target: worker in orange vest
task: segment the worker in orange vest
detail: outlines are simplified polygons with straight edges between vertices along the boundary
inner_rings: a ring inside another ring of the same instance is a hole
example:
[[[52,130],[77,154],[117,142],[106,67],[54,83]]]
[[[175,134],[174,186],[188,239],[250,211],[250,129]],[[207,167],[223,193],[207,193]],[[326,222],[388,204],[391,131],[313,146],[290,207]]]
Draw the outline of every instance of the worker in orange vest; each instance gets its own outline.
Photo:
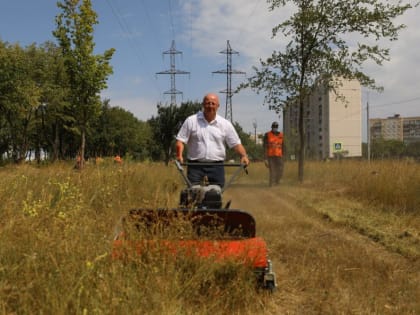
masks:
[[[121,164],[122,162],[122,157],[121,159],[120,155],[117,154],[114,158],[114,162],[118,164]]]
[[[76,163],[74,167],[74,169],[81,169],[82,167],[82,159],[80,154],[77,154],[76,159]]]
[[[279,126],[277,122],[273,122],[271,126],[271,130],[269,132],[265,133],[263,141],[265,158],[265,163],[269,170],[269,186],[278,185],[283,175],[284,162],[283,159],[283,147],[284,149],[283,133],[278,130]]]

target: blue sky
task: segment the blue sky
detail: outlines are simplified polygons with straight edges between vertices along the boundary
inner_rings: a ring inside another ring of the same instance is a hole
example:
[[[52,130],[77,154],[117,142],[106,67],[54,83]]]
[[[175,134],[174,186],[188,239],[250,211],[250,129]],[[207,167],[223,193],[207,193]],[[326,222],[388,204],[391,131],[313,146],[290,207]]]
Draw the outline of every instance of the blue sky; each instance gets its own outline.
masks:
[[[176,75],[176,88],[184,93],[177,96],[177,104],[189,100],[200,101],[205,93],[226,90],[226,75],[211,72],[226,69],[226,55],[219,52],[226,49],[227,41],[238,54],[232,56],[232,69],[246,72],[232,77],[233,88],[252,74],[252,66],[259,64],[258,60],[269,56],[273,50],[281,49],[284,44],[279,38],[271,39],[271,29],[291,14],[288,9],[268,13],[266,0],[92,0],[94,10],[98,13],[99,23],[95,29],[96,54],[111,48],[117,49],[111,61],[115,72],[109,77],[107,90],[103,91],[102,96],[111,100],[111,105],[125,108],[144,121],[156,114],[156,103],[170,103],[170,95],[163,94],[170,89],[170,75],[156,75],[156,73],[170,69],[170,56],[161,54],[170,49],[173,39],[177,50],[183,52],[175,57],[176,70],[188,71],[190,75]],[[363,90],[363,116],[366,120],[366,103],[369,102],[370,118],[383,118],[396,114],[404,116],[420,116],[420,29],[419,8],[415,8],[397,21],[407,25],[407,29],[401,32],[399,41],[385,44],[391,48],[391,60],[380,67],[368,63],[365,68],[385,90],[382,94],[372,91]],[[52,32],[55,28],[55,17],[59,12],[55,0],[0,0],[0,39],[12,43],[17,42],[24,46],[34,43],[41,44],[48,40],[55,41]],[[238,122],[248,132],[254,132],[253,123],[257,124],[257,133],[268,130],[273,120],[282,120],[262,104],[262,96],[246,89],[233,97],[233,120]],[[225,115],[225,94],[220,93],[220,114]]]

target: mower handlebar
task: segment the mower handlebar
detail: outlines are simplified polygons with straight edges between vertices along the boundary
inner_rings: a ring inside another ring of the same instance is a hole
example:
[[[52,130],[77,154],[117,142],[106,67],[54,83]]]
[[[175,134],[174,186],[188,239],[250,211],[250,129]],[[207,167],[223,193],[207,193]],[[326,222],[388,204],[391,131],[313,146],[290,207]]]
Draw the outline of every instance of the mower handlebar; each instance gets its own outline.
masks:
[[[238,175],[239,173],[242,169],[244,170],[246,174],[248,174],[247,165],[242,163],[210,163],[212,162],[183,163],[179,162],[181,161],[175,160],[175,163],[177,168],[184,180],[188,187],[191,188],[192,184],[189,180],[184,172],[184,170],[183,166],[213,166],[234,167],[238,167],[238,168],[231,177],[227,184],[225,186],[222,190],[222,192],[229,186]]]
[[[175,161],[178,162],[176,163],[182,166],[215,166],[234,167],[239,167],[241,166],[245,168],[246,166],[246,164],[238,163],[222,163],[204,162],[197,162],[191,163],[185,162],[187,163],[180,163],[179,161]]]

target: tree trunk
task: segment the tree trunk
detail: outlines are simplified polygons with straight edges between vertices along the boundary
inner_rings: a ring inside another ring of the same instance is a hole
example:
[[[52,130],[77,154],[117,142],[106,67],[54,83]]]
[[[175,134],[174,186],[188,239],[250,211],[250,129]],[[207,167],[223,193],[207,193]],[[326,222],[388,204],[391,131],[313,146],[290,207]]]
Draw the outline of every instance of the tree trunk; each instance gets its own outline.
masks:
[[[86,135],[85,128],[82,128],[81,135],[81,140],[80,157],[80,169],[83,169],[84,167],[84,162],[85,150],[86,138],[85,140]]]
[[[58,160],[59,156],[59,145],[60,141],[59,134],[59,125],[57,119],[56,121],[54,131],[53,149],[53,152],[52,161],[54,161]]]
[[[39,164],[41,163],[41,151],[39,141],[38,142],[35,149],[35,159],[38,165]]]
[[[166,149],[165,152],[165,162],[166,166],[168,166],[171,158],[172,153],[172,149],[170,147]]]

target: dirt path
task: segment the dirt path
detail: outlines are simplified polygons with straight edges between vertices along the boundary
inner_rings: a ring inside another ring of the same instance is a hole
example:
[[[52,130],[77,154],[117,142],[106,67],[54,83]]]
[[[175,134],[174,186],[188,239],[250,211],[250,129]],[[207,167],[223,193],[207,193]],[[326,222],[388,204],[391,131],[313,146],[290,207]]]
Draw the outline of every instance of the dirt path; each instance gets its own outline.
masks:
[[[300,193],[299,188],[284,186],[269,188],[263,183],[240,183],[232,186],[225,192],[224,200],[232,200],[231,208],[246,210],[254,215],[257,222],[257,234],[265,238],[270,249],[270,256],[277,274],[278,287],[267,307],[267,314],[420,314],[420,301],[419,262],[410,261],[397,254],[389,252],[380,245],[365,237],[348,227],[339,226],[311,210],[299,205],[294,196]]]

